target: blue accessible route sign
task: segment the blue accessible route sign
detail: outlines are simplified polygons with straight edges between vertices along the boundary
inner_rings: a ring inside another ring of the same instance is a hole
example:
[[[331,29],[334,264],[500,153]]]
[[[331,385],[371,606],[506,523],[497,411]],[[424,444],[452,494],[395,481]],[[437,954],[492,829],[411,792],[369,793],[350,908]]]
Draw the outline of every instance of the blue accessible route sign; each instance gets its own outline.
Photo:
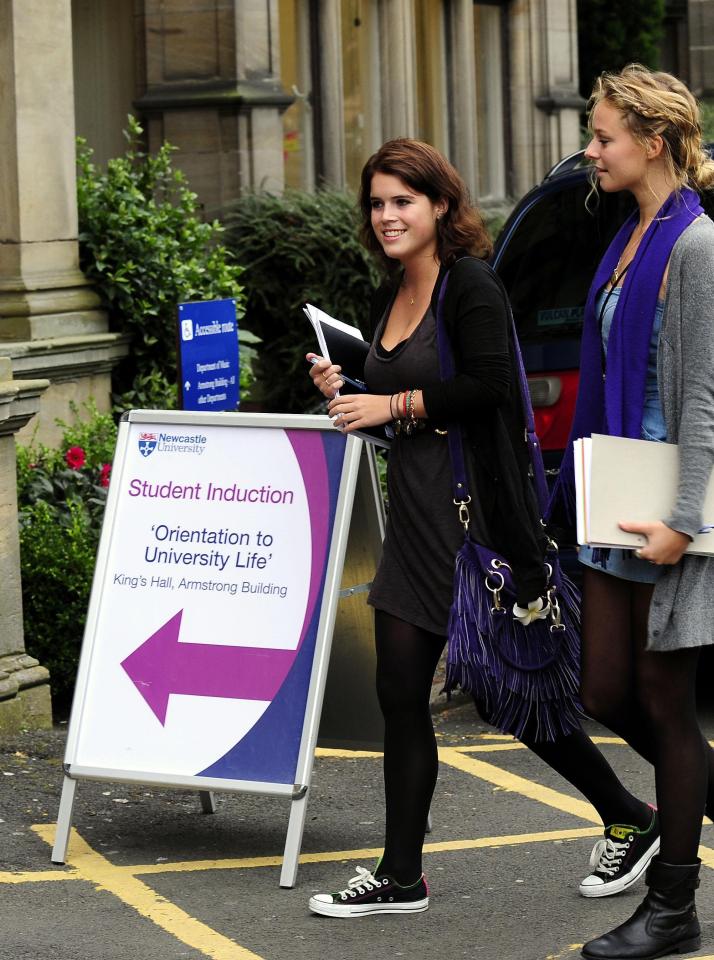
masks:
[[[187,302],[178,305],[179,375],[179,393],[182,409],[193,411],[235,411],[239,404],[239,347],[235,299]]]

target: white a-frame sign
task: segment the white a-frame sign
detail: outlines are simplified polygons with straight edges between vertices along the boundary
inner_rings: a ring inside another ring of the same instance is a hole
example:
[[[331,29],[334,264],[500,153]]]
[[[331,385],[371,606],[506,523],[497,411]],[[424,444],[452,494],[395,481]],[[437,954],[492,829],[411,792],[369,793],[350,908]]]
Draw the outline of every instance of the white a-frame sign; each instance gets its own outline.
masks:
[[[121,423],[88,614],[65,757],[65,773],[53,862],[65,862],[77,782],[82,779],[133,782],[196,789],[210,810],[213,790],[238,791],[286,797],[292,801],[280,885],[294,886],[326,674],[362,441],[342,436],[325,416],[131,411]]]

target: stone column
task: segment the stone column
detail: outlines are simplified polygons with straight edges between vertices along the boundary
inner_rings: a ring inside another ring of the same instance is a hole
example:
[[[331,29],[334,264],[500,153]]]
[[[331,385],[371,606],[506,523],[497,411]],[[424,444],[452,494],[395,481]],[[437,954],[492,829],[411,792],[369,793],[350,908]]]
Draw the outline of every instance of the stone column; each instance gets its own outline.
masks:
[[[382,129],[385,140],[396,137],[415,137],[417,129],[416,88],[416,66],[414,10],[412,0],[381,0],[379,7],[379,28],[382,89]]]
[[[714,94],[714,0],[689,0],[688,5],[689,34],[690,72],[690,81],[693,92],[698,96],[704,96]]]
[[[58,348],[71,357],[72,380],[58,381],[49,373],[52,384],[44,398],[40,427],[52,427],[56,416],[68,417],[68,399],[85,400],[92,394],[101,410],[109,408],[109,370],[117,352],[126,353],[126,347],[117,348],[117,335],[107,335],[107,320],[96,295],[78,267],[71,21],[69,0],[0,0],[0,88],[3,97],[0,117],[0,341],[4,341],[3,353],[13,359],[31,348],[38,377],[54,365],[53,356]],[[87,349],[106,363],[103,375],[86,383],[84,361]],[[40,432],[40,438],[48,441],[50,435]]]
[[[166,139],[179,148],[175,162],[185,173],[204,205],[207,216],[217,216],[243,189],[283,189],[283,137],[281,112],[295,99],[280,87],[277,0],[143,0],[143,12],[137,15],[137,27],[145,70],[142,92],[137,101],[137,109],[148,118],[149,146],[155,150]]]
[[[0,357],[0,733],[23,728],[46,728],[51,726],[51,709],[48,671],[26,653],[24,647],[16,486],[15,433],[33,417],[38,409],[41,395],[50,384],[47,380],[13,381],[10,358]]]
[[[341,6],[333,0],[319,0],[318,28],[320,48],[320,147],[322,175],[326,183],[335,188],[344,188],[346,177],[344,134],[344,101],[341,32]]]
[[[580,148],[579,115],[585,104],[578,91],[577,24],[575,0],[521,0],[510,5],[512,130],[515,195],[520,195],[540,180],[550,167],[562,157]]]
[[[452,135],[451,159],[461,174],[474,197],[478,197],[482,191],[479,177],[477,156],[479,147],[476,117],[476,55],[474,32],[473,0],[454,0],[450,7],[449,27],[451,56],[450,65],[450,90],[454,93],[450,105],[450,123]]]

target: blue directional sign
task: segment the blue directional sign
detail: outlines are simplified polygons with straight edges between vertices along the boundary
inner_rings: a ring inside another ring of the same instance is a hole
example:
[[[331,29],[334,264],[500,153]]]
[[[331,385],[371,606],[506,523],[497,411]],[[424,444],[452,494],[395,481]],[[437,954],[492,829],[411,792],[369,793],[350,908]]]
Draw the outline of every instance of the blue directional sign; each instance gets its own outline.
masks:
[[[182,409],[196,411],[235,411],[239,404],[239,347],[235,299],[181,303],[178,307],[179,387]]]

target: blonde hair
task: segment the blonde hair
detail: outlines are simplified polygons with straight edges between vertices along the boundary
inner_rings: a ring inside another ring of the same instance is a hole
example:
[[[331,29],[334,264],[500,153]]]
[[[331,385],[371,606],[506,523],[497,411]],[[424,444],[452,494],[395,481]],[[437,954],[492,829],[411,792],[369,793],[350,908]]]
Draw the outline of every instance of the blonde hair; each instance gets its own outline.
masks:
[[[625,124],[634,138],[646,147],[656,135],[661,136],[663,143],[663,156],[669,176],[679,190],[686,185],[700,191],[714,186],[714,164],[703,147],[699,105],[685,84],[671,74],[650,70],[636,62],[625,67],[618,73],[604,73],[596,80],[588,105],[589,126],[592,130],[592,113],[599,102],[606,101],[621,112]]]

